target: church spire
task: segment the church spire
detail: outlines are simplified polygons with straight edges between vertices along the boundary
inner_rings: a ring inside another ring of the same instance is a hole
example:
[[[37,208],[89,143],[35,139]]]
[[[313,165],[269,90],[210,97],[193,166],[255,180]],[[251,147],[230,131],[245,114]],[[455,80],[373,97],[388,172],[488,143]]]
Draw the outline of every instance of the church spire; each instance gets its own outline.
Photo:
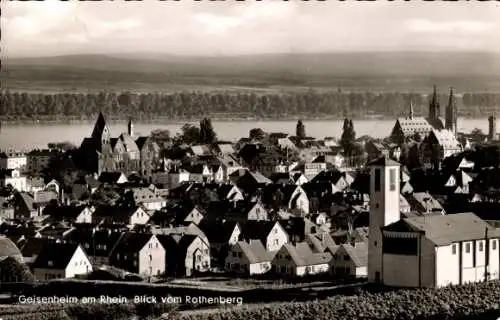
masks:
[[[128,127],[128,135],[132,137],[134,134],[132,118],[129,118]]]
[[[409,118],[410,120],[413,119],[414,115],[414,105],[412,99],[410,102]]]
[[[455,100],[453,87],[450,87],[450,90],[448,102],[446,109],[445,122],[445,128],[452,131],[456,134],[457,126],[457,109],[456,102]]]
[[[430,101],[429,108],[429,117],[431,120],[435,120],[439,118],[440,114],[440,107],[439,100],[437,92],[437,88],[436,85],[433,85],[433,93]]]
[[[91,137],[97,140],[101,140],[105,138],[109,137],[109,129],[107,126],[104,116],[102,112],[100,112],[97,120],[94,126],[94,128]]]

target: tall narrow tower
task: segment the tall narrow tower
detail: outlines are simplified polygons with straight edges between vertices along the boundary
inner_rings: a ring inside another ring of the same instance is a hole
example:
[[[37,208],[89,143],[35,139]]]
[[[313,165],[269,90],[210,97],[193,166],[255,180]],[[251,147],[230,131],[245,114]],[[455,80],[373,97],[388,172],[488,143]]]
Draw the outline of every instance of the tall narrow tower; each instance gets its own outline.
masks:
[[[413,101],[410,101],[409,119],[412,120],[414,116],[414,106]]]
[[[448,102],[446,109],[445,116],[445,129],[452,131],[455,135],[456,137],[457,125],[457,108],[456,101],[454,95],[453,89],[451,86]]]
[[[496,125],[496,118],[495,116],[491,116],[488,118],[489,124],[489,129],[488,136],[490,141],[495,141],[497,140]]]
[[[369,236],[368,259],[368,278],[369,282],[383,282],[382,233],[381,228],[395,222],[400,220],[400,164],[386,157],[382,157],[369,163],[370,169],[370,193]]]
[[[429,104],[429,118],[432,122],[433,121],[438,119],[440,115],[440,107],[439,100],[437,92],[437,88],[435,84],[433,87],[433,91]]]
[[[130,117],[128,124],[128,135],[132,137],[134,134],[134,129],[132,120]]]

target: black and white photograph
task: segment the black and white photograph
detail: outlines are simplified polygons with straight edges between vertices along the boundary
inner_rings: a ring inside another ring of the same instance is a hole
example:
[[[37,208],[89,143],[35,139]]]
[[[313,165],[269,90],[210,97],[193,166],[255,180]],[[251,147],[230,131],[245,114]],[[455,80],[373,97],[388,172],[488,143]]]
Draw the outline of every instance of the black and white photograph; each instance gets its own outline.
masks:
[[[500,320],[500,129],[500,1],[407,1],[191,0],[15,1],[1,1],[0,146],[0,320],[241,320],[451,320]]]

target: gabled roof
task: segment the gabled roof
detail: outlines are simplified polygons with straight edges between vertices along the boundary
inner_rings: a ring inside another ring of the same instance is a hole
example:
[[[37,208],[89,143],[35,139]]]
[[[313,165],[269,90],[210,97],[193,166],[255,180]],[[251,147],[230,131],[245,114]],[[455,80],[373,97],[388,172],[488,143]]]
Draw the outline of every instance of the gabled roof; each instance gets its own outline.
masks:
[[[21,252],[24,258],[25,257],[32,257],[38,255],[46,244],[50,242],[54,242],[55,241],[50,239],[44,238],[28,238],[21,247]]]
[[[248,221],[243,221],[239,224],[241,228],[241,234],[244,239],[252,240],[256,240],[258,239],[265,243],[268,235],[269,235],[276,224],[280,223],[276,221],[264,221],[246,220]]]
[[[140,206],[98,206],[93,213],[92,218],[93,221],[103,220],[107,223],[112,222],[119,222],[123,223],[128,224],[131,216],[141,208]]]
[[[138,148],[136,143],[132,137],[127,133],[122,133],[119,137],[123,144],[125,149],[125,152],[139,152],[139,148]]]
[[[94,137],[100,137],[107,126],[104,116],[102,112],[100,112],[97,119],[91,136]]]
[[[272,259],[271,254],[269,254],[260,240],[250,240],[249,242],[243,241],[239,241],[236,246],[240,247],[245,256],[248,258],[250,264],[259,263],[273,260]]]
[[[137,253],[143,249],[144,247],[150,240],[153,235],[148,233],[129,232],[125,232],[121,234],[121,235],[116,244],[112,250],[112,253],[121,252],[133,253]]]
[[[78,244],[59,243],[53,242],[48,242],[42,249],[33,263],[32,268],[57,269],[65,269],[68,265],[71,259],[79,246]],[[84,251],[83,248],[79,247]]]
[[[414,193],[404,196],[410,205],[412,210],[420,212],[434,212],[438,211],[440,212],[444,210],[441,204],[433,197],[429,193],[425,192],[414,192]]]
[[[486,235],[486,230],[488,230],[488,237],[500,237],[500,229],[496,229],[473,213],[469,212],[465,213],[461,213],[445,215],[437,215],[413,217],[404,219],[394,223],[384,228],[384,230],[423,232],[428,239],[438,246],[450,245],[453,242],[457,242],[484,239]]]
[[[296,266],[309,266],[328,263],[331,261],[332,257],[331,253],[327,252],[319,253],[313,253],[309,245],[305,242],[300,242],[295,245],[289,244],[284,245],[285,250],[289,253]]]
[[[351,259],[354,263],[356,267],[366,267],[368,262],[368,244],[365,242],[359,242],[354,245],[350,244],[351,243],[343,244],[341,246],[348,254]]]
[[[234,221],[224,221],[226,222],[211,220],[205,220],[205,219],[200,222],[199,227],[205,234],[208,239],[209,239],[210,243],[227,243],[235,229],[238,225],[238,223]]]

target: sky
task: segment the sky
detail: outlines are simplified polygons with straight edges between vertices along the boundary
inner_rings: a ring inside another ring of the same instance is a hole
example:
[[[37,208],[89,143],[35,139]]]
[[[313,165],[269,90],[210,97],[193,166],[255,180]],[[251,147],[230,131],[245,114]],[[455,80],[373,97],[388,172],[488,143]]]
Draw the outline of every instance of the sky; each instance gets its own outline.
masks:
[[[223,56],[272,53],[284,53],[358,51],[484,51],[500,52],[500,2],[463,1],[458,2],[394,1],[361,2],[349,1],[313,1],[249,0],[242,2],[234,0],[218,1],[168,0],[116,1],[66,1],[46,0],[42,1],[2,1],[1,29],[2,33],[1,47],[3,56],[13,57],[65,55],[70,54],[105,54],[150,52],[177,55],[202,56]]]

